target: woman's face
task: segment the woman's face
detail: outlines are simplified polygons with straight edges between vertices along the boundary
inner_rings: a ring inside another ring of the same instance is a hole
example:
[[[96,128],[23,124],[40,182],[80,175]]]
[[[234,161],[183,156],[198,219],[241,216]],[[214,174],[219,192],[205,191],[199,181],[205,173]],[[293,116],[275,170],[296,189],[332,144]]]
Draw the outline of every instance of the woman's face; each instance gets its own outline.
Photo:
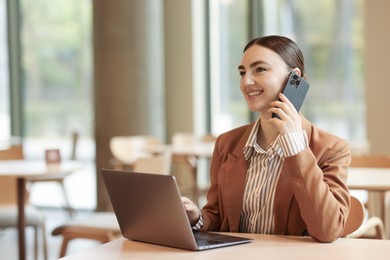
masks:
[[[255,44],[244,52],[241,63],[238,68],[241,77],[240,84],[240,89],[248,104],[249,109],[253,112],[260,112],[263,114],[270,108],[269,103],[278,99],[278,95],[282,90],[289,74],[291,70],[277,53],[267,48]]]

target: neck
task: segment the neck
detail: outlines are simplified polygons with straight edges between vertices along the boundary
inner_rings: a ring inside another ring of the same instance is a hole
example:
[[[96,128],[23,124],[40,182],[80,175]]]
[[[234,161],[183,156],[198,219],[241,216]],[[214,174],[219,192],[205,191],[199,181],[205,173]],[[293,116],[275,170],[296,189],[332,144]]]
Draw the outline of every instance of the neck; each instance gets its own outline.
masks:
[[[279,133],[276,127],[268,122],[268,118],[265,116],[261,116],[260,119],[260,125],[259,130],[257,136],[257,141],[261,148],[265,149],[275,140]]]

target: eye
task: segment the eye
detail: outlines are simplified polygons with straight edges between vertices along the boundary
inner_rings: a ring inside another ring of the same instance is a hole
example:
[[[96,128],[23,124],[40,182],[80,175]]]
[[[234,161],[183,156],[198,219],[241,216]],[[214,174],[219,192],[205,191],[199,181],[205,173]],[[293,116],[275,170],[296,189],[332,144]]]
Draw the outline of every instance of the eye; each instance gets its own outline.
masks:
[[[245,71],[241,70],[240,69],[239,74],[241,77],[245,76]]]
[[[260,73],[264,71],[266,71],[266,69],[262,67],[257,67],[255,70],[256,73]]]

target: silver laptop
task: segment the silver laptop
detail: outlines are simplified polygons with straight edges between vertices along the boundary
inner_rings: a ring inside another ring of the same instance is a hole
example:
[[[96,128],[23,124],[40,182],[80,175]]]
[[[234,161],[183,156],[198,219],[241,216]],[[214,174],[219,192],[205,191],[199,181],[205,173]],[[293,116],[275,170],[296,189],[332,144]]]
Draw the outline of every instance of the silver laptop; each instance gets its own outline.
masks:
[[[209,232],[205,232],[193,231],[181,202],[181,196],[174,176],[102,169],[101,172],[116,216],[123,236],[128,239],[138,241],[161,245],[189,250],[202,250],[250,242],[252,239],[245,238]]]

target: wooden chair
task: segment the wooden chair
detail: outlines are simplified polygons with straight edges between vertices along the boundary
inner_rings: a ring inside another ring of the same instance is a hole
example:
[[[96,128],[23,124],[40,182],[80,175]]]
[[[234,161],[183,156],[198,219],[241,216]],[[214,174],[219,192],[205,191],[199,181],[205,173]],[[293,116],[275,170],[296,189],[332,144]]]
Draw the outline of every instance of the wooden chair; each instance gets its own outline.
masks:
[[[191,178],[190,183],[191,181],[191,187],[193,199],[194,201],[198,202],[199,198],[201,194],[201,191],[198,185],[198,158],[193,155],[182,155],[174,154],[172,157],[173,168],[175,173],[182,172],[180,167],[184,167],[190,174]],[[173,147],[184,147],[194,145],[196,145],[200,143],[204,143],[215,142],[216,138],[213,134],[207,134],[203,136],[198,136],[192,133],[184,132],[177,132],[172,135],[171,143]]]
[[[383,224],[381,219],[377,217],[372,217],[367,220],[369,221],[364,222],[365,216],[365,212],[366,210],[363,204],[355,197],[351,196],[351,203],[350,212],[346,222],[345,229],[342,236],[350,238],[368,238],[381,239],[385,239],[385,232]],[[375,228],[375,235],[369,235],[372,228]]]
[[[179,155],[177,154],[172,156],[173,172],[175,176],[179,175],[181,180],[181,185],[180,185],[183,190],[189,189],[191,191],[192,195],[194,201],[197,201],[199,195],[199,191],[197,183],[197,170],[198,166],[196,157],[191,155]],[[196,136],[192,133],[178,132],[172,135],[171,143],[173,147],[181,147],[196,144],[197,140]],[[184,173],[189,174],[189,180],[188,175],[184,175]]]
[[[384,228],[383,221],[378,217],[370,217],[367,221],[362,224],[359,228],[347,236],[347,237],[352,238],[359,238],[378,239],[386,239],[385,229]]]
[[[347,237],[361,226],[364,220],[365,210],[363,204],[356,198],[352,196],[351,195],[351,200],[350,211],[346,222],[344,231],[343,232],[342,237]]]
[[[62,236],[63,238],[62,242],[59,256],[60,258],[65,256],[68,248],[69,242],[74,239],[84,239],[95,240],[104,243],[108,242],[121,236],[119,226],[115,214],[112,212],[98,212],[86,217],[78,219],[74,219],[62,225],[55,228],[52,232],[52,236]]]
[[[40,177],[33,177],[27,178],[27,180],[32,186],[31,185],[31,190],[33,189],[33,185],[37,183],[46,182],[53,182],[58,184],[61,190],[64,201],[64,205],[63,208],[68,214],[71,219],[75,215],[75,210],[71,207],[65,185],[65,181],[64,177],[50,177],[46,176],[44,177],[38,176]],[[76,153],[79,136],[80,135],[76,132],[72,132],[71,135],[71,152],[70,159],[72,160],[76,160]]]
[[[145,157],[144,157],[137,159],[134,163],[134,171],[148,173],[170,175],[171,173],[172,155],[170,150],[167,150],[159,154]]]
[[[385,193],[375,192],[368,192],[369,198],[366,207],[370,216],[363,224],[361,228],[352,235],[355,237],[385,239],[386,235],[385,228],[383,222],[384,218],[390,216],[385,216],[384,212],[382,212],[382,206],[377,207],[379,202],[382,205],[384,205],[386,200],[385,199]],[[363,168],[390,168],[390,156],[383,154],[365,154],[361,155],[353,155],[352,158],[350,167]],[[373,212],[378,212],[379,217],[375,216]],[[388,210],[386,208],[390,208],[390,205],[386,205],[384,210]]]
[[[65,256],[69,242],[73,239],[79,238],[96,240],[104,243],[120,236],[120,228],[114,213],[112,212],[98,212],[87,218],[79,220],[73,220],[52,230],[52,235],[56,236],[59,235],[63,236],[63,240],[60,253],[60,257]],[[134,170],[145,173],[166,174],[170,174],[171,160],[171,153],[168,149],[167,151],[158,155],[139,158],[133,164]]]
[[[0,177],[0,228],[17,227],[17,218],[18,214],[16,196],[17,198],[16,178],[10,177]],[[47,246],[46,235],[45,218],[44,214],[28,203],[28,198],[26,198],[25,212],[26,222],[26,227],[34,227],[34,259],[38,259],[39,230],[41,230],[43,258],[47,260]],[[13,145],[6,149],[0,150],[0,160],[24,160],[23,149],[22,145]]]
[[[144,150],[145,147],[155,145],[161,145],[161,141],[157,138],[152,136],[146,135],[135,135],[133,136],[115,136],[110,139],[110,150],[113,156],[111,160],[111,164],[114,169],[122,170],[125,169],[133,169],[133,165],[135,161],[139,158],[145,157],[150,155],[150,153]]]

